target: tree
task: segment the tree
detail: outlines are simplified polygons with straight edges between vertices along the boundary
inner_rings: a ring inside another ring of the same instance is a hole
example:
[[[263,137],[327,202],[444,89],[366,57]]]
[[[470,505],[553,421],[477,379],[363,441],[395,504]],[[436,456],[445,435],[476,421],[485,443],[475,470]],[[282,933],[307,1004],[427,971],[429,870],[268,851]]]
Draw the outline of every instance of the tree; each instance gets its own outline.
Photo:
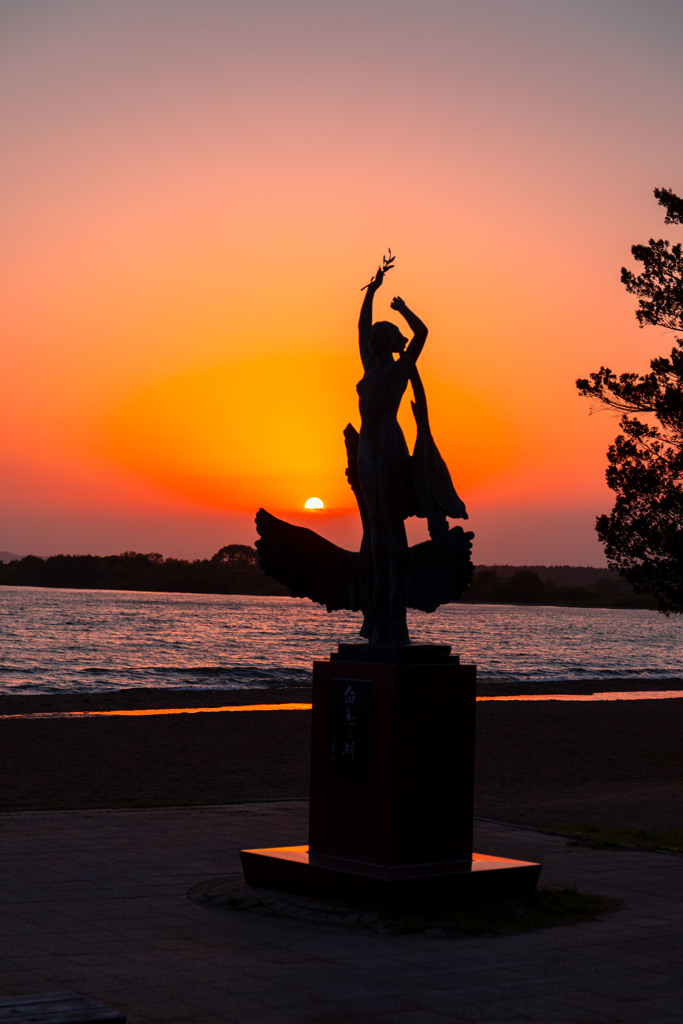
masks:
[[[221,548],[210,560],[213,565],[221,566],[234,571],[243,571],[246,569],[251,569],[257,566],[257,554],[255,548],[248,545],[240,544],[231,544]]]
[[[510,581],[510,598],[513,603],[532,604],[542,604],[547,597],[551,587],[546,584],[534,570],[523,568],[513,574]]]
[[[622,413],[620,424],[622,432],[608,450],[607,483],[617,496],[611,514],[598,516],[596,527],[610,566],[639,590],[653,593],[661,612],[683,612],[683,338],[675,337],[671,354],[651,360],[649,374],[623,373],[618,376],[606,367],[575,383],[580,393]],[[621,280],[628,292],[639,297],[637,319],[641,327],[649,325],[683,333],[683,255],[681,243],[650,239],[647,245],[633,245],[632,256],[643,266],[640,274],[622,267]],[[666,211],[665,224],[683,225],[683,200],[669,189],[655,189],[653,194]]]

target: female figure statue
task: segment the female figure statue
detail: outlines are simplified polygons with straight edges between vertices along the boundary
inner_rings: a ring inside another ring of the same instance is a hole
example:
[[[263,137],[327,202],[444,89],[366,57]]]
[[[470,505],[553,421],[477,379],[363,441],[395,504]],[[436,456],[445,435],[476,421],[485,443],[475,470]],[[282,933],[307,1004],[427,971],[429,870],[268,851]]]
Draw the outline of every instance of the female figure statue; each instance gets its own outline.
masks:
[[[369,548],[372,567],[372,583],[369,612],[362,633],[375,644],[397,645],[409,643],[406,621],[406,576],[408,561],[408,546],[404,522],[407,517],[416,514],[416,496],[412,479],[410,455],[397,416],[400,404],[427,337],[427,328],[399,296],[392,300],[391,307],[402,315],[414,335],[409,342],[394,324],[384,321],[372,323],[373,298],[386,276],[381,266],[367,288],[359,319],[359,345],[364,374],[357,387],[361,420],[357,454],[357,481],[364,508],[365,543]]]
[[[361,552],[351,552],[337,546],[308,529],[293,526],[260,509],[255,520],[260,537],[256,545],[261,568],[286,585],[294,596],[308,597],[332,610],[344,608],[363,612],[362,636],[378,647],[410,644],[406,621],[406,606],[431,612],[443,603],[456,600],[469,584],[472,575],[471,548],[472,534],[448,525],[447,517],[467,519],[466,507],[456,493],[447,468],[431,435],[425,394],[416,365],[427,336],[427,328],[399,296],[393,299],[390,306],[403,317],[413,334],[410,341],[389,321],[372,322],[373,300],[394,260],[390,254],[367,287],[359,318],[359,344],[364,373],[357,386],[361,422],[360,433],[350,423],[344,430],[348,461],[347,476],[356,497],[363,526]],[[410,454],[396,416],[409,381],[412,387],[417,434],[414,452]],[[403,520],[416,515],[427,519],[431,539],[409,549]]]

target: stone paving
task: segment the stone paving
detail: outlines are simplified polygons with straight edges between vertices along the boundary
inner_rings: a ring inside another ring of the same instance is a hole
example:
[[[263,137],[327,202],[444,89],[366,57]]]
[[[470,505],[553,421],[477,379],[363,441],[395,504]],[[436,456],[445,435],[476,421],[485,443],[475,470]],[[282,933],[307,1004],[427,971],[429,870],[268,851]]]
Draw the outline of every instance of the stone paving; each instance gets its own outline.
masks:
[[[598,852],[570,845],[563,838],[486,821],[476,822],[476,849],[482,853],[543,862],[541,884],[573,887],[623,901],[620,909],[589,922],[503,937],[442,937],[424,934],[396,936],[305,913],[253,913],[196,901],[192,894],[241,879],[238,849],[307,842],[307,804],[290,802],[230,806],[114,811],[27,812],[1,815],[3,920],[0,991],[9,996],[68,989],[126,1013],[129,1024],[158,1022],[280,1024],[417,1024],[447,1022],[578,1024],[681,1022],[683,1002],[683,859],[663,853]]]

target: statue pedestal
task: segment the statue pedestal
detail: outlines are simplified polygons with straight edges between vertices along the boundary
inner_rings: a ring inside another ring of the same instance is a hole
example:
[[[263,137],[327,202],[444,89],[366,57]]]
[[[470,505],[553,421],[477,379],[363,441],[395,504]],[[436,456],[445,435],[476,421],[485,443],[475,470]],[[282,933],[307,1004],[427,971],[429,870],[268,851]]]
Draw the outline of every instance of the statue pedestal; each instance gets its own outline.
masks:
[[[378,903],[386,907],[499,898],[534,890],[541,865],[472,853],[476,667],[460,665],[447,646],[413,646],[383,650],[361,644],[345,645],[328,661],[314,663],[309,846],[241,851],[246,882],[259,886]]]

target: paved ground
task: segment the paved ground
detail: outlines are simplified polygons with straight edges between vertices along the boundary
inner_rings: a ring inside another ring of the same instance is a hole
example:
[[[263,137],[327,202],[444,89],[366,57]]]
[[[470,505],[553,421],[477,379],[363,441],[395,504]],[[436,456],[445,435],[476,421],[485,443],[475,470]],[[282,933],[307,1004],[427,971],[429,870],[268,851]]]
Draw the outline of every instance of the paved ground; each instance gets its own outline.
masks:
[[[187,895],[239,874],[239,848],[305,843],[307,807],[303,801],[204,808],[16,813],[2,816],[4,921],[0,991],[9,995],[70,989],[127,1013],[129,1024],[160,1022],[283,1024],[294,1021],[321,1024],[422,1024],[426,1022],[543,1022],[649,1024],[682,1020],[683,992],[680,965],[683,961],[682,860],[674,855],[594,851],[568,846],[562,838],[488,822],[477,822],[477,851],[543,862],[542,883],[571,886],[623,900],[622,909],[591,922],[509,937],[446,938],[427,935],[393,936],[365,929],[311,920],[309,916],[274,915],[197,903]]]

